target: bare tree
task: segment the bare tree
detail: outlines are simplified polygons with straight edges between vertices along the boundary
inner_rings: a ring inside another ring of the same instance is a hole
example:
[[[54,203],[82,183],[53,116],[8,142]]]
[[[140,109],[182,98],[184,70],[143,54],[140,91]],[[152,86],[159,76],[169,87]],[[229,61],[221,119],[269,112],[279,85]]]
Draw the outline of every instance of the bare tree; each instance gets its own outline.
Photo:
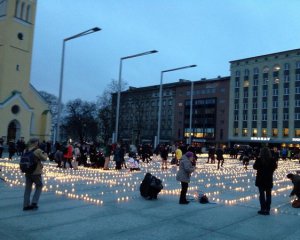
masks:
[[[111,81],[103,92],[102,95],[98,96],[97,102],[98,108],[98,117],[100,129],[100,135],[104,142],[108,142],[109,139],[112,135],[113,129],[112,122],[112,94],[117,92],[118,90],[118,81],[113,79]],[[121,91],[125,90],[127,86],[127,82],[122,81],[121,84]]]
[[[66,115],[64,118],[63,128],[65,131],[66,135],[72,138],[81,142],[88,140],[97,141],[98,130],[97,111],[96,104],[92,102],[83,101],[80,99],[74,99],[76,100],[70,101],[66,104],[66,109],[65,111]]]

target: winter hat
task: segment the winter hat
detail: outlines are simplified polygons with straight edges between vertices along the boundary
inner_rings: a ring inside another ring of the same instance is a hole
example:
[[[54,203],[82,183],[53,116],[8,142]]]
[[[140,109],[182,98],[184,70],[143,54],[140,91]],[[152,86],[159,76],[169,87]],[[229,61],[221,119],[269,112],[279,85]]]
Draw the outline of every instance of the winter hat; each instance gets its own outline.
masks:
[[[185,156],[189,158],[192,157],[193,157],[194,154],[192,154],[194,153],[189,151],[185,153]]]

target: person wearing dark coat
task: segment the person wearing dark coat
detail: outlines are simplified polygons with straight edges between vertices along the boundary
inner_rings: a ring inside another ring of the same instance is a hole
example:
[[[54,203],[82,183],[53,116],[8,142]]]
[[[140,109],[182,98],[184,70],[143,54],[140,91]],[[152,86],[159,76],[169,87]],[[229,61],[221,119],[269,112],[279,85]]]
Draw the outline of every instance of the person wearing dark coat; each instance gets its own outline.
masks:
[[[295,175],[295,174],[290,173],[287,175],[287,179],[288,177],[292,182],[294,186],[292,192],[290,193],[290,197],[294,196],[295,195],[296,195],[298,200],[300,200],[300,177],[299,175]]]
[[[258,157],[253,166],[254,169],[257,170],[255,185],[258,187],[260,196],[259,197],[260,204],[261,208],[258,212],[258,214],[265,215],[269,215],[270,213],[271,201],[271,193],[273,186],[273,174],[277,167],[277,163],[276,162],[272,156],[270,149],[267,147],[263,147],[260,151],[259,157]]]

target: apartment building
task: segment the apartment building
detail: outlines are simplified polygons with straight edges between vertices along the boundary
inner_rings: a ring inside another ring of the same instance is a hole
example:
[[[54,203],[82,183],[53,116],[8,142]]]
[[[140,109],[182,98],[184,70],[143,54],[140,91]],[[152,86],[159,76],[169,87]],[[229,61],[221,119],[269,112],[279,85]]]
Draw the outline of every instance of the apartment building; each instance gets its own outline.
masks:
[[[300,140],[300,48],[292,50],[269,54],[237,60],[230,62],[231,75],[230,82],[230,100],[229,123],[228,134],[231,145],[244,142],[254,145],[255,144],[267,143],[277,146],[299,146]]]

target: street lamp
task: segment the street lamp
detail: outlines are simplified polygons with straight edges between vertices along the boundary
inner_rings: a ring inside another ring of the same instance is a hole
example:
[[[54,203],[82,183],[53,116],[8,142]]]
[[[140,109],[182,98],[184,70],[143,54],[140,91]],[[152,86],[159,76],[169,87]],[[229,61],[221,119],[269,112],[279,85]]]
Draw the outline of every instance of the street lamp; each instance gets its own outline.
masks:
[[[61,118],[62,102],[61,104],[62,98],[63,81],[64,67],[64,63],[65,47],[65,43],[70,40],[84,36],[101,30],[100,28],[96,27],[93,28],[67,38],[63,39],[63,44],[61,62],[60,81],[59,89],[58,108],[57,118],[56,131],[54,142],[60,140],[60,128],[61,122],[60,124],[61,119],[59,118]]]
[[[193,106],[193,98],[194,86],[194,82],[190,80],[181,79],[179,79],[187,82],[191,82],[190,95],[190,109],[189,126],[189,132],[190,132],[188,144],[191,145],[192,143],[192,122]]]
[[[123,60],[133,58],[147,55],[156,53],[159,51],[155,50],[151,50],[153,51],[149,51],[137,54],[124,57],[120,58],[119,75],[118,85],[117,100],[116,118],[115,129],[115,133],[113,137],[113,142],[117,142],[118,140],[118,132],[119,122],[120,104],[121,87],[122,69],[122,62]]]
[[[159,94],[159,104],[158,117],[158,121],[157,138],[155,144],[156,147],[160,142],[160,135],[161,123],[161,119],[162,101],[162,94],[163,74],[167,72],[175,71],[184,69],[188,68],[192,68],[198,66],[196,65],[190,65],[182,67],[167,70],[161,71],[160,85]]]

